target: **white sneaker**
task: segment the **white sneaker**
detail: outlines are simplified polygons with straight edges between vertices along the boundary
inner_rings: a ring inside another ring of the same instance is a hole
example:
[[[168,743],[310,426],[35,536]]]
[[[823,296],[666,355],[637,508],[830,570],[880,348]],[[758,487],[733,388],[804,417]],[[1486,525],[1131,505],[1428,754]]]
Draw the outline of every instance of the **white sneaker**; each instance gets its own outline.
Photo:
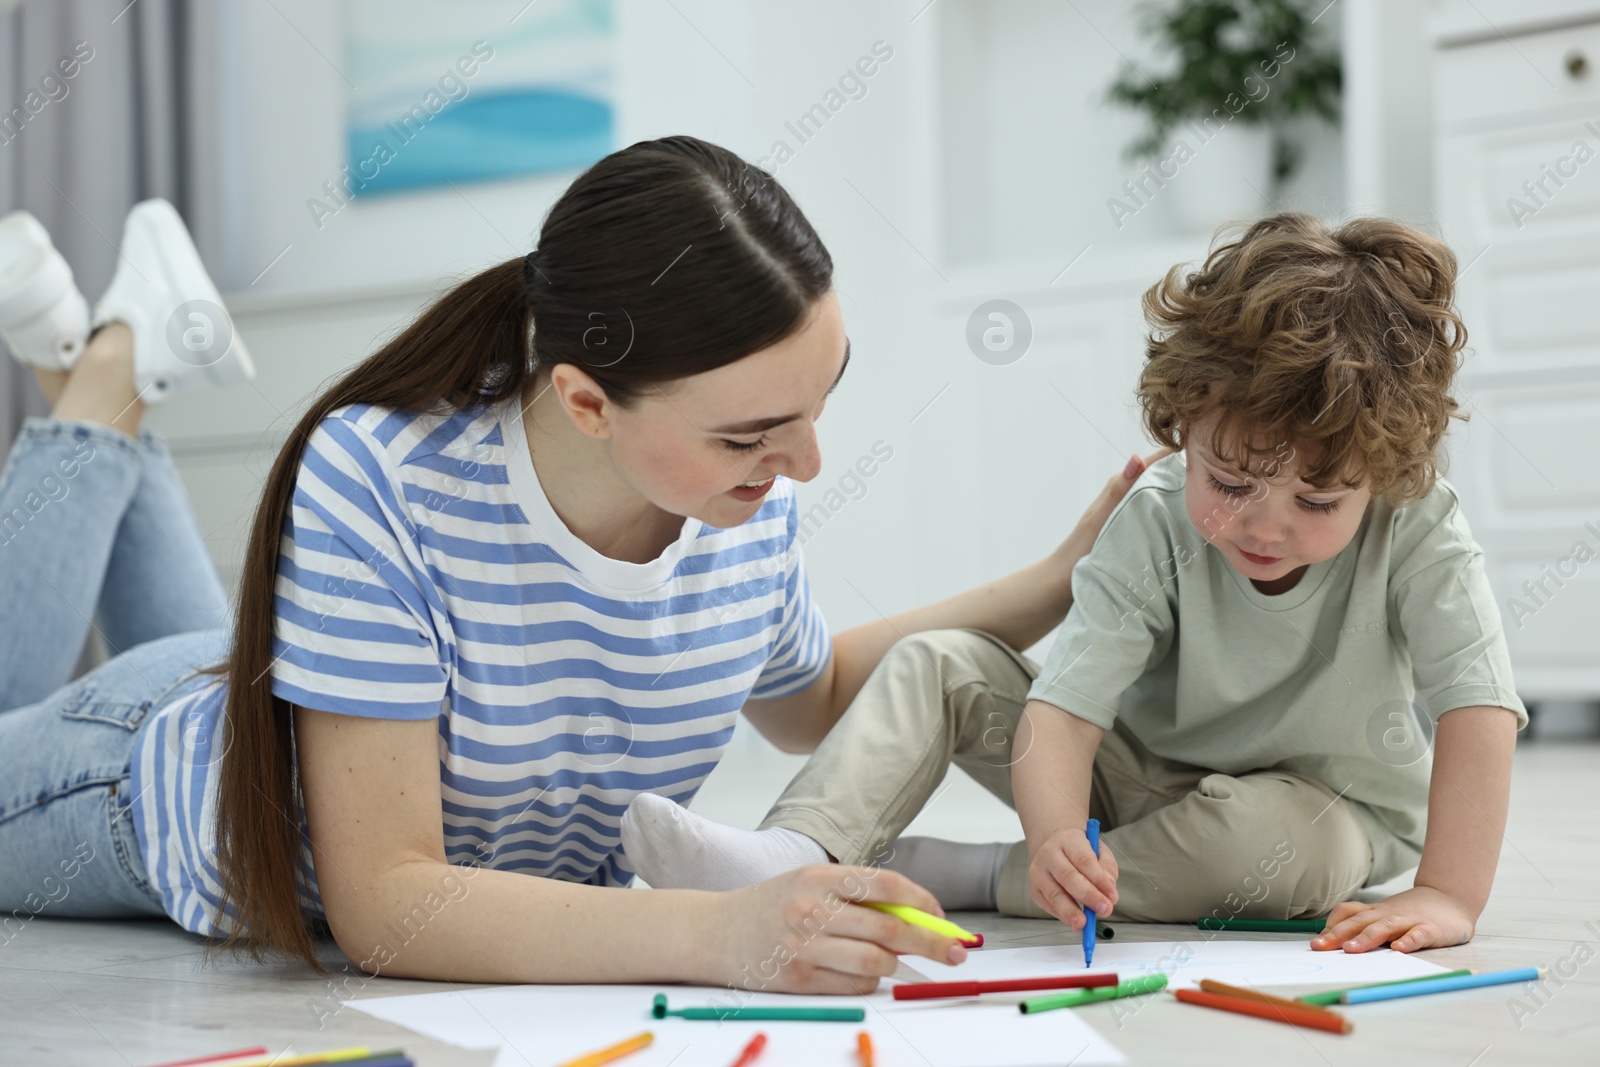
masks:
[[[135,383],[145,404],[157,403],[178,391],[198,385],[227,386],[253,379],[255,368],[179,214],[167,200],[153,199],[136,204],[127,215],[118,268],[108,289],[95,306],[92,322],[95,327],[114,321],[126,322],[134,337]]]
[[[20,362],[45,369],[62,370],[70,368],[84,347],[89,330],[89,305],[74,283],[71,269],[55,248],[46,229],[27,211],[14,211],[0,218],[0,335]]]

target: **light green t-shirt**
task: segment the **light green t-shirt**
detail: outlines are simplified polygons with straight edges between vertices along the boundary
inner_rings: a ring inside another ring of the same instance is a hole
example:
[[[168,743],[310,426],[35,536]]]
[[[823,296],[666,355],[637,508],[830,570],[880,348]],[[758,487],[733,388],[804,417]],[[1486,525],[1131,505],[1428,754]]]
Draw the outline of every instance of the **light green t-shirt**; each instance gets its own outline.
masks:
[[[1433,723],[1451,709],[1483,704],[1511,709],[1525,726],[1527,714],[1515,691],[1499,614],[1454,489],[1442,481],[1422,500],[1400,507],[1374,498],[1352,542],[1335,557],[1309,567],[1294,588],[1277,596],[1260,593],[1190,522],[1184,506],[1184,457],[1178,453],[1154,464],[1129,491],[1072,577],[1074,602],[1029,695],[1108,729],[1117,718],[1155,755],[1231,775],[1276,768],[1316,779],[1356,804],[1372,841],[1374,864],[1368,884],[1384,881],[1418,862],[1425,828]]]

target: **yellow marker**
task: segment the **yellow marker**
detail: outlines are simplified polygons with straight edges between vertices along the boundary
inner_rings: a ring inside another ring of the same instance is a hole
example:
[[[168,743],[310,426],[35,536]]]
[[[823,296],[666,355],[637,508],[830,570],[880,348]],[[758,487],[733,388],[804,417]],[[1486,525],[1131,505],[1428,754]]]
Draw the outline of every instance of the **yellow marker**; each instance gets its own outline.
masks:
[[[643,1049],[653,1043],[653,1032],[646,1031],[613,1046],[583,1055],[558,1066],[561,1067],[600,1067],[633,1052]]]
[[[332,1064],[348,1060],[368,1058],[371,1054],[368,1046],[358,1046],[335,1050],[275,1057],[252,1057],[248,1059],[228,1061],[225,1067],[313,1067],[313,1065]]]
[[[910,906],[878,902],[863,902],[865,906],[885,912],[913,925],[922,927],[942,936],[949,937],[965,943],[982,943],[981,936],[967,931],[944,918],[937,917]]]

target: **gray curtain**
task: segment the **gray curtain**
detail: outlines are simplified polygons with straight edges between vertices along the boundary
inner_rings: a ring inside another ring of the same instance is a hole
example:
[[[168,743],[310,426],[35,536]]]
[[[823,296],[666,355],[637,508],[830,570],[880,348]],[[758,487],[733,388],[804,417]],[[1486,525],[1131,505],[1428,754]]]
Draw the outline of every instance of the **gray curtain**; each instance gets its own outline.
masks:
[[[157,195],[173,202],[189,224],[203,257],[216,263],[219,109],[226,52],[215,3],[193,0],[0,0],[0,213],[22,208],[34,214],[50,233],[92,306],[113,277],[124,216],[132,204]],[[30,372],[11,358],[0,340],[0,463],[26,415],[44,413],[45,405]],[[79,662],[79,672],[105,659],[102,643],[92,635]],[[63,77],[63,59],[73,76]]]
[[[203,257],[214,262],[216,183],[217,106],[223,57],[215,4],[199,0],[0,0],[0,212],[27,209],[47,228],[92,306],[113,276],[125,213],[136,202],[156,195],[172,201],[188,221]],[[7,355],[0,364],[0,457],[7,453],[23,416],[41,412],[44,405],[30,374]],[[88,55],[70,79],[61,77],[60,60],[73,58]]]

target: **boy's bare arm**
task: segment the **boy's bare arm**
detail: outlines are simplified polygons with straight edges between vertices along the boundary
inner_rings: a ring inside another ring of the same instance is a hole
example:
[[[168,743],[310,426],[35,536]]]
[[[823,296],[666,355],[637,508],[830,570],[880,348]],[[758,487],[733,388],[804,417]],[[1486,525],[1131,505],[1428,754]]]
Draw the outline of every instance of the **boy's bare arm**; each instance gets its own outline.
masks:
[[[1117,866],[1108,846],[1102,841],[1100,856],[1096,858],[1085,837],[1093,762],[1104,730],[1090,722],[1037,699],[1026,705],[1013,746],[1012,771],[1014,798],[1028,844],[1030,858],[1029,889],[1035,902],[1077,930],[1085,924],[1079,901],[1105,916],[1116,901]]]
[[[1490,892],[1504,836],[1509,799],[1512,762],[1518,719],[1508,708],[1477,706],[1448,711],[1439,719],[1430,787],[1427,835],[1414,887],[1372,906],[1348,901],[1335,907],[1325,932],[1312,942],[1314,948],[1362,951],[1388,943],[1403,951],[1460,944],[1470,940]]]
[[[1517,725],[1517,715],[1506,709],[1482,706],[1449,711],[1439,720],[1429,799],[1428,832],[1416,882],[1453,896],[1477,918],[1488,900],[1504,837]]]

